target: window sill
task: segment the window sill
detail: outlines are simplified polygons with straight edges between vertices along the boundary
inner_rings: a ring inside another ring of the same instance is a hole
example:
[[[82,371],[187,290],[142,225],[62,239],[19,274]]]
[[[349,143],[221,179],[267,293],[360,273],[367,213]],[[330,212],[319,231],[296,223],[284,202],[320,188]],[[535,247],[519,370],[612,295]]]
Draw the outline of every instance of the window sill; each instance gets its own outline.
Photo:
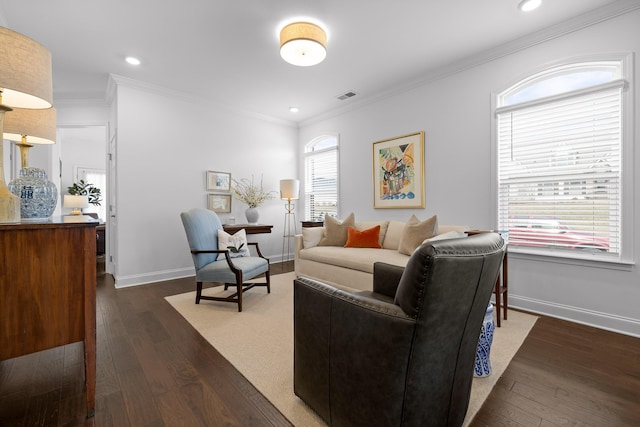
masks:
[[[591,253],[579,254],[567,254],[559,251],[541,250],[518,248],[509,246],[508,249],[510,259],[519,259],[562,264],[595,268],[601,268],[625,271],[630,271],[634,268],[635,262],[609,257],[605,255]]]

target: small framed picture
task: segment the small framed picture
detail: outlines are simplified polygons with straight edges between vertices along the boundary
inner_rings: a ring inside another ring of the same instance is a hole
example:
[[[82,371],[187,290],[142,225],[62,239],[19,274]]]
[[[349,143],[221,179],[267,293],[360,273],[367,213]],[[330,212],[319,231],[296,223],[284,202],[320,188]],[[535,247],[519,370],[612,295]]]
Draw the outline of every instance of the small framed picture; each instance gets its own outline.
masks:
[[[209,191],[230,191],[231,181],[231,174],[229,173],[213,171],[206,171],[206,189]]]
[[[231,204],[232,198],[231,194],[208,194],[207,204],[207,208],[217,213],[231,213]]]

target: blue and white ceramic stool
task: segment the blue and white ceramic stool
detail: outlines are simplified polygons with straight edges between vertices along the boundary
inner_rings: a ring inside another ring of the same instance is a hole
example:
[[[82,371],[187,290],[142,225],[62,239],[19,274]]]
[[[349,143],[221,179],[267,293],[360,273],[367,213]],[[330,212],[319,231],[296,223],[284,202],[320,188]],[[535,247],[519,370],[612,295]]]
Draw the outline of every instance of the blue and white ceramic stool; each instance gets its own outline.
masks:
[[[490,375],[491,373],[490,352],[495,328],[494,311],[493,305],[489,302],[485,315],[478,343],[474,369],[474,377],[485,377]]]

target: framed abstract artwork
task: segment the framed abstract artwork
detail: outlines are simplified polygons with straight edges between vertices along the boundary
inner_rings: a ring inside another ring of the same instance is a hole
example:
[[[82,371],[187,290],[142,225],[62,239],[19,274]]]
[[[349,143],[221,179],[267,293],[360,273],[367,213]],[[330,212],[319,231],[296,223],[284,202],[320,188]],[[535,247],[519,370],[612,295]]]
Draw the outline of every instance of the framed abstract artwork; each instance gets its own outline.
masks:
[[[425,208],[424,159],[424,131],[419,132],[379,141],[373,143],[373,178],[374,208]]]
[[[206,190],[211,191],[230,191],[231,181],[231,175],[230,173],[211,171],[206,171]]]
[[[231,194],[208,194],[207,208],[217,213],[231,213],[231,204],[232,198]]]

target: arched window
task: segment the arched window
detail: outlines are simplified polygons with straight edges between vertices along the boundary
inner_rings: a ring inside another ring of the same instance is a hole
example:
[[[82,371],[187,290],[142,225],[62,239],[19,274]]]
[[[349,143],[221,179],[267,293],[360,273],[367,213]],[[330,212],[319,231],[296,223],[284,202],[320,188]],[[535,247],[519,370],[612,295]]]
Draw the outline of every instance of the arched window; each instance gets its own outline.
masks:
[[[510,250],[578,258],[621,259],[623,188],[623,151],[625,91],[628,83],[624,78],[624,60],[580,62],[552,68],[524,79],[496,96],[495,129],[497,153],[498,228],[509,231]]]
[[[304,191],[305,215],[306,220],[324,221],[325,213],[336,217],[338,213],[338,137],[334,135],[324,135],[314,139],[305,146],[304,163],[305,172]]]

